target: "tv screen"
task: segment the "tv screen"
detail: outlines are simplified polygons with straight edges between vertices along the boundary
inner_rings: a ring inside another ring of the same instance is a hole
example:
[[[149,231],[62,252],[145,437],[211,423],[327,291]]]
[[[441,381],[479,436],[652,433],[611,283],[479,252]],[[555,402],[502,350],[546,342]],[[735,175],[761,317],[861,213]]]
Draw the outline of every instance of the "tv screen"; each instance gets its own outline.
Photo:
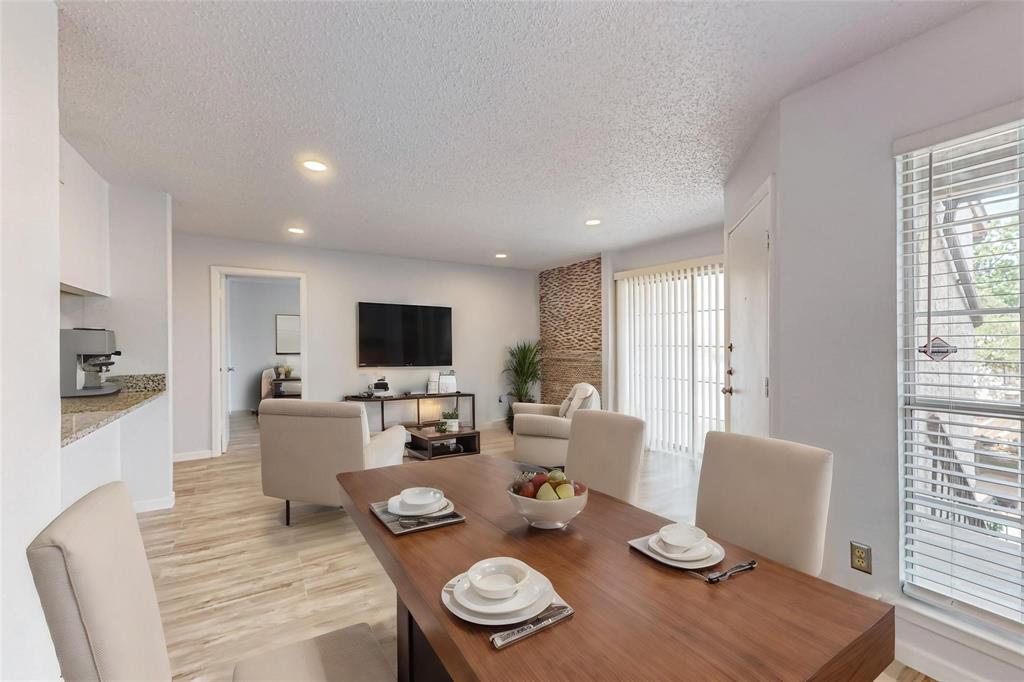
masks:
[[[358,334],[359,338],[358,365],[369,367],[415,366],[448,366],[452,364],[451,308],[443,307],[372,303],[360,302],[358,306]]]

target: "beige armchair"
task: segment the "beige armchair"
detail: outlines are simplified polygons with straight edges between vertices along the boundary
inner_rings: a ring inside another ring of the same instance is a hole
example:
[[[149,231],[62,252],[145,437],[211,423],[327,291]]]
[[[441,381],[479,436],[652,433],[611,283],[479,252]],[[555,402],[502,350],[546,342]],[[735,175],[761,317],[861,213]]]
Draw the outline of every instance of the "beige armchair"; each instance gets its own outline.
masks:
[[[402,464],[407,432],[401,425],[395,425],[371,437],[363,403],[320,402],[301,400],[263,400],[259,409],[262,485],[264,495],[285,499],[285,523],[290,526],[290,500],[337,507],[341,505],[341,491],[335,476],[339,473]]]
[[[601,408],[600,396],[596,388],[589,384],[579,383],[574,386],[569,395],[560,405],[532,403],[516,403],[512,405],[514,420],[513,426],[515,459],[523,463],[551,468],[564,466],[566,462],[570,429],[573,415],[579,410],[597,410]]]
[[[62,513],[34,539],[27,550],[28,560],[64,680],[171,680],[171,672],[159,607],[142,539],[127,488],[122,482],[114,482],[93,490]],[[368,625],[362,623],[257,655],[235,667],[234,680],[348,680],[361,682],[395,680],[392,671]]]

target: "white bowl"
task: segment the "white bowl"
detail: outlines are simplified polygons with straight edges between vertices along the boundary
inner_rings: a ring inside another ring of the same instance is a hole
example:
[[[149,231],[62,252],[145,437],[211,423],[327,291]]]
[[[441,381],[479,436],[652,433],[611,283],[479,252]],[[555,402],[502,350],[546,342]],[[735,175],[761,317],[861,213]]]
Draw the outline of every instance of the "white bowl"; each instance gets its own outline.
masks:
[[[569,498],[548,501],[524,497],[514,493],[509,489],[508,494],[518,512],[534,527],[544,529],[557,529],[565,527],[576,516],[583,510],[586,505],[589,493],[589,489],[582,494]]]
[[[668,547],[672,551],[677,552],[681,552],[694,547],[705,541],[708,537],[705,531],[692,525],[684,523],[675,523],[663,527],[659,530],[658,534],[660,538]]]
[[[481,560],[469,568],[466,575],[472,588],[480,595],[489,599],[507,599],[516,594],[520,587],[530,576],[531,570],[523,561],[509,557],[498,557]]]
[[[438,489],[429,487],[414,487],[405,489],[400,494],[400,499],[403,509],[409,512],[425,512],[430,511],[434,508],[444,499],[444,495],[442,491]]]

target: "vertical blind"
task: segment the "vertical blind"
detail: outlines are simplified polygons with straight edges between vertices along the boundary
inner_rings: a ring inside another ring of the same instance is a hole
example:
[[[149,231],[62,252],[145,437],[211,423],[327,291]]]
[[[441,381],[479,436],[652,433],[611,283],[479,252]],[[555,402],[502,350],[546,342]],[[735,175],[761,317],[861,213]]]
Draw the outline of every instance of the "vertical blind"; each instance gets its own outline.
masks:
[[[700,454],[707,431],[724,429],[724,397],[721,392],[724,379],[724,266],[720,259],[709,261],[696,261],[658,269],[616,274],[616,363],[618,406],[620,411],[642,418],[646,423],[646,446],[653,451]]]
[[[1022,500],[1022,447],[1024,340],[1022,196],[1024,169],[1024,120],[897,157],[901,345],[899,375],[901,412],[902,576],[906,593],[979,612],[1024,624],[1024,568]]]

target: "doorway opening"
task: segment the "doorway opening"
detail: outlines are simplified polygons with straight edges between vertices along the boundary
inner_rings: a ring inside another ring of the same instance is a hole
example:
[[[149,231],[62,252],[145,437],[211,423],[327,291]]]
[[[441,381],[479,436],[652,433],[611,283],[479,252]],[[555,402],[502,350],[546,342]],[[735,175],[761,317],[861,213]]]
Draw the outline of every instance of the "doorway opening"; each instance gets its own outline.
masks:
[[[306,282],[304,273],[257,269],[213,266],[211,272],[212,377],[211,452],[216,456],[226,452],[232,440],[232,419],[255,414],[262,399],[304,398],[308,389],[304,380],[308,363]],[[249,429],[237,435],[242,438],[252,437]]]

